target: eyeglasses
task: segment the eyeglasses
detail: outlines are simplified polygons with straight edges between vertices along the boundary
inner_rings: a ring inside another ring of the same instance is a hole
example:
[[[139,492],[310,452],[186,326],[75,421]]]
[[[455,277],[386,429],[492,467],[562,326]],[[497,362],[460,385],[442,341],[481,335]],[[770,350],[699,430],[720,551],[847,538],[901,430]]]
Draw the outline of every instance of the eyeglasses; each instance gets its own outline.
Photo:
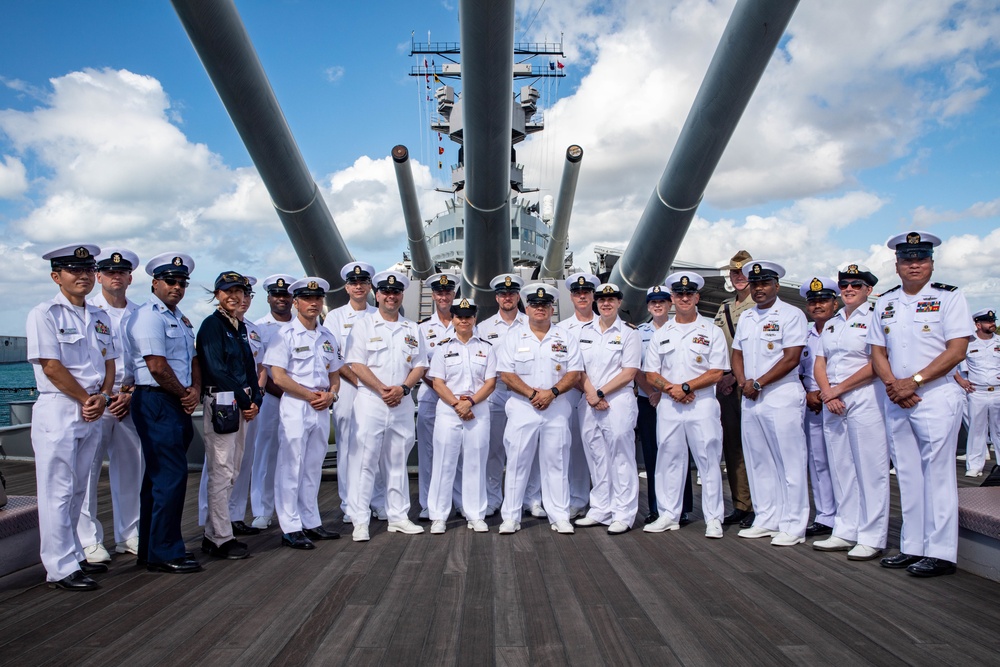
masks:
[[[849,287],[855,289],[861,289],[868,285],[861,281],[845,281],[847,280],[838,282],[838,286],[841,290]]]
[[[59,270],[77,276],[90,274],[94,274],[98,271],[96,266],[90,266],[88,267],[63,267]]]
[[[189,285],[189,281],[183,279],[167,278],[160,279],[167,285],[172,287],[175,286],[179,286],[185,288]]]

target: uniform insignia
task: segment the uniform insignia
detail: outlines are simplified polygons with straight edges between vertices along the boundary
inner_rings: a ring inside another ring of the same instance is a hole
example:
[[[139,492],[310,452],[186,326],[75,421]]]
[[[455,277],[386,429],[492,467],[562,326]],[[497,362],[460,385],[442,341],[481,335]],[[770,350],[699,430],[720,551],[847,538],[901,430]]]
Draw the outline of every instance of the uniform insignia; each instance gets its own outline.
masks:
[[[441,345],[450,342],[451,338],[452,337],[448,337],[443,339],[438,343]]]
[[[354,270],[354,274],[356,275],[360,275],[361,271],[361,269],[360,265],[355,265]]]
[[[172,259],[172,264],[176,266],[181,266],[183,265],[183,261],[181,257],[177,256]]]
[[[449,285],[448,284],[448,280],[447,276],[443,275],[442,275],[439,280],[439,284],[443,286]]]
[[[101,351],[102,357],[105,356],[106,356],[107,349],[106,348],[102,348]]]
[[[710,345],[710,339],[702,334],[697,334],[692,340],[693,344],[704,345]]]
[[[567,347],[564,343],[560,342],[553,342],[551,346],[552,352],[557,353],[565,353],[568,351]]]
[[[308,351],[310,350],[309,346],[300,346],[302,347],[297,347],[292,351],[297,352],[303,352]]]
[[[805,358],[809,356],[809,350],[806,348],[803,349],[803,355],[802,353],[803,358]]]
[[[625,325],[630,328],[636,330],[639,328],[637,326],[627,322],[625,322]]]
[[[586,281],[584,277],[582,276],[581,275],[578,279],[577,284],[582,286],[586,284]]]
[[[884,329],[884,333],[887,334],[890,332],[890,328],[889,326],[885,326]]]
[[[660,293],[661,291],[661,287],[658,285],[657,285],[653,287],[653,292],[656,293]]]
[[[780,325],[775,322],[768,322],[763,325],[762,332],[776,332],[780,330]]]
[[[662,341],[660,343],[661,346],[670,343],[670,339],[666,339]]]
[[[429,338],[436,338],[437,334],[432,330],[431,330],[427,332],[426,337]]]
[[[696,363],[700,363],[703,361],[703,357],[701,355],[697,355],[695,359]]]
[[[920,234],[915,232],[907,233],[906,240],[907,244],[918,244],[921,242],[921,238]]]
[[[307,286],[308,289],[314,290],[318,289],[319,286],[317,281],[310,281]]]
[[[969,349],[967,353],[969,354],[976,353],[980,350],[974,349]],[[996,347],[995,350],[996,352]]]
[[[888,290],[881,295],[883,295],[891,293],[897,290],[901,289],[901,285],[898,285]]]
[[[104,335],[108,335],[111,333],[109,327],[103,322],[99,320],[95,322],[95,331],[100,334]]]
[[[855,322],[850,325],[851,328],[867,329],[867,325],[865,323],[861,322]],[[830,331],[834,330],[831,326]]]
[[[773,342],[768,342],[767,347],[769,350],[773,350],[774,349],[774,345]]]
[[[760,275],[762,266],[758,263],[755,263],[752,268],[752,272],[756,275]]]
[[[75,257],[80,259],[84,259],[90,256],[90,254],[87,248],[81,246],[75,249],[74,253]]]
[[[466,309],[470,308],[470,305],[467,299],[463,299],[459,304],[459,308]]]
[[[934,301],[921,301],[917,303],[916,313],[935,312],[939,312],[941,303],[941,302],[936,300]]]
[[[122,255],[116,252],[111,255],[111,259],[112,263],[116,264],[120,264],[122,261]]]
[[[621,339],[621,335],[616,335],[616,336],[613,340],[609,341],[610,344],[615,345],[621,345],[622,343]]]
[[[193,326],[189,319],[185,316],[182,316],[181,321],[189,328],[193,328]]]
[[[602,291],[603,294],[614,294],[615,290],[611,285],[607,285]]]
[[[931,332],[931,329],[929,325],[925,324],[924,323],[922,330],[922,332],[927,333]]]
[[[846,273],[851,274],[858,274],[859,272],[859,268],[857,264],[852,264],[847,267],[847,269]]]
[[[249,338],[254,341],[257,342],[261,342],[261,339],[259,333],[255,331],[251,331],[250,333],[249,331]]]
[[[734,264],[736,270],[741,270],[743,265],[743,261],[735,261]]]
[[[505,277],[504,281],[504,285],[505,287],[509,287],[512,285],[512,281],[510,276],[509,275]]]
[[[412,361],[412,356],[408,355],[406,358],[406,362],[409,363]]]
[[[334,351],[333,347],[329,341],[324,341],[322,345],[322,348],[324,352],[328,352],[332,353]]]
[[[445,353],[444,358],[458,357],[460,353],[456,352],[453,352],[449,353]]]
[[[818,278],[814,277],[810,283],[809,287],[810,291],[821,291],[824,287],[823,282]]]
[[[681,277],[681,281],[680,281],[682,286],[686,286],[689,284],[689,280],[687,276],[685,275]]]
[[[561,364],[556,364],[555,369],[557,371],[561,371],[562,369],[562,368]]]
[[[388,278],[388,284],[393,285],[397,282],[394,275],[390,275]]]
[[[546,294],[545,295],[545,291],[542,287],[537,290],[537,297],[542,298],[544,298]],[[582,282],[582,277],[581,280]]]
[[[495,339],[499,337],[500,336],[496,333],[491,333],[487,335],[487,339]]]
[[[412,347],[418,347],[418,340],[413,336],[408,335],[404,337],[404,342],[407,346]]]
[[[956,291],[958,287],[942,283],[931,283],[931,287],[945,291]]]
[[[285,288],[288,286],[287,285],[286,281],[282,278],[278,278],[275,284],[277,288]]]
[[[383,338],[379,337],[373,337],[369,339],[369,342],[381,342]]]
[[[831,333],[833,333],[834,329],[834,327],[833,325],[829,325],[826,330]]]
[[[581,338],[579,342],[582,344],[584,343],[589,344],[593,343],[593,341],[588,339],[583,339]]]
[[[487,356],[485,352],[481,350],[480,350],[476,352],[475,356],[484,358]]]

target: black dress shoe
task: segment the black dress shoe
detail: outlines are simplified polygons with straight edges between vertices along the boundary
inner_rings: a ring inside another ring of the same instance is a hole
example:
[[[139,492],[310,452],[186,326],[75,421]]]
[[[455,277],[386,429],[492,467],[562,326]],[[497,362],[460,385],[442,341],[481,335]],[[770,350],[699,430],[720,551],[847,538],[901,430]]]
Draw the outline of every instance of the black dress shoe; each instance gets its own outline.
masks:
[[[748,528],[752,527],[755,519],[755,512],[745,512],[744,518],[740,522],[740,526],[743,528]]]
[[[87,575],[92,574],[105,573],[109,571],[108,565],[104,563],[91,563],[85,560],[79,562],[79,567],[83,574]]]
[[[300,531],[297,531],[292,533],[284,534],[283,533],[281,542],[283,546],[287,546],[294,549],[307,550],[315,549],[315,545],[310,539],[305,536],[304,532]]]
[[[163,562],[149,562],[146,566],[148,571],[152,572],[173,573],[181,574],[197,572],[203,570],[199,562],[195,560],[182,557]]]
[[[906,568],[907,572],[912,575],[920,577],[930,577],[953,574],[956,572],[956,564],[942,559],[926,557],[913,564]]]
[[[645,524],[649,524],[655,522],[659,518],[659,514],[655,512],[651,512],[646,515],[644,522]]]
[[[247,536],[257,535],[261,533],[261,529],[252,526],[248,526],[244,521],[234,521],[232,524],[232,531],[234,535]]]
[[[685,526],[691,523],[690,516],[688,512],[682,512],[677,523],[681,526]]]
[[[832,534],[832,527],[818,522],[814,522],[805,528],[805,535],[808,537],[826,535]]]
[[[315,528],[307,528],[302,531],[306,537],[312,540],[332,540],[340,538],[340,534],[337,532],[327,530],[321,525]]]
[[[146,567],[148,563],[147,559],[137,556],[135,564],[138,567]],[[195,559],[194,553],[189,551],[185,551],[184,556],[185,559],[194,561]]]
[[[62,579],[54,582],[49,582],[50,587],[73,591],[89,591],[99,589],[99,584],[85,574],[80,569]]]
[[[743,510],[738,509],[734,509],[732,512],[724,517],[723,522],[724,525],[730,525],[740,523],[744,519],[748,512]]]
[[[235,539],[231,539],[221,545],[217,545],[207,538],[203,538],[202,551],[213,557],[234,560],[246,559],[249,555],[249,547],[244,543],[240,542]]]
[[[916,563],[921,560],[921,556],[912,556],[901,552],[893,556],[885,557],[880,560],[880,566],[891,569],[902,569]]]

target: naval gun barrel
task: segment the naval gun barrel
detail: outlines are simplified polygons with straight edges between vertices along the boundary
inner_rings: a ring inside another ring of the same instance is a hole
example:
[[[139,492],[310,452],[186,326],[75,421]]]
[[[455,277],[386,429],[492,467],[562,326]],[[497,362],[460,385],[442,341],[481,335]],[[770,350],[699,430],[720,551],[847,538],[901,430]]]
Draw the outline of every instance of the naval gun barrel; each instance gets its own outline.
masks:
[[[797,5],[799,0],[738,0],[665,169],[645,208],[626,250],[614,267],[609,281],[619,285],[624,294],[622,309],[625,318],[635,323],[645,318],[645,293],[648,288],[664,280],[704,194],[707,185]]]
[[[539,271],[539,279],[563,279],[565,254],[568,242],[568,230],[580,169],[580,165],[583,155],[583,149],[575,144],[568,147],[566,153],[566,160],[557,199],[549,243]]]
[[[353,259],[300,152],[249,37],[232,0],[170,0],[247,149],[267,189],[275,209],[307,274],[323,277],[331,283],[330,305],[347,302],[339,269]]]
[[[466,179],[464,212],[465,250],[462,270],[463,294],[474,298],[486,315],[497,307],[489,281],[498,274],[511,271],[510,162],[512,139],[514,0],[495,0],[485,3],[480,0],[461,0],[459,8],[462,63],[463,143]]]
[[[424,232],[412,172],[409,161],[408,149],[402,145],[397,145],[391,151],[403,212],[411,258],[411,268],[413,276],[422,280],[431,276],[434,272],[434,265],[431,258],[426,236]]]

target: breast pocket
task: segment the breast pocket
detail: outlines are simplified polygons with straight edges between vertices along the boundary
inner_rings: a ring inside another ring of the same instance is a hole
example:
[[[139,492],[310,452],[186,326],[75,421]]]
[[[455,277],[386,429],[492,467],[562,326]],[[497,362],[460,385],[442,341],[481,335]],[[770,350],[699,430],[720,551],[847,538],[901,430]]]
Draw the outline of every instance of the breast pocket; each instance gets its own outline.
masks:
[[[117,342],[112,335],[100,334],[96,334],[95,336],[100,353],[102,358],[107,358],[109,354],[113,353]]]
[[[708,364],[708,358],[709,346],[700,344],[690,343],[688,346],[687,353],[689,358],[696,368],[704,367],[707,370]]]
[[[387,342],[383,340],[370,340],[366,343],[367,361],[367,366],[379,366],[383,365],[387,362],[388,346]]]
[[[760,347],[762,355],[766,358],[771,358],[781,356],[783,352],[783,341],[781,332],[761,332],[761,343]]]
[[[534,356],[530,350],[526,351],[519,351],[514,354],[514,364],[516,374],[523,377],[530,375],[535,361]]]
[[[918,312],[914,314],[914,321],[916,333],[919,335],[935,334],[941,331],[941,314],[938,310],[937,312]]]

